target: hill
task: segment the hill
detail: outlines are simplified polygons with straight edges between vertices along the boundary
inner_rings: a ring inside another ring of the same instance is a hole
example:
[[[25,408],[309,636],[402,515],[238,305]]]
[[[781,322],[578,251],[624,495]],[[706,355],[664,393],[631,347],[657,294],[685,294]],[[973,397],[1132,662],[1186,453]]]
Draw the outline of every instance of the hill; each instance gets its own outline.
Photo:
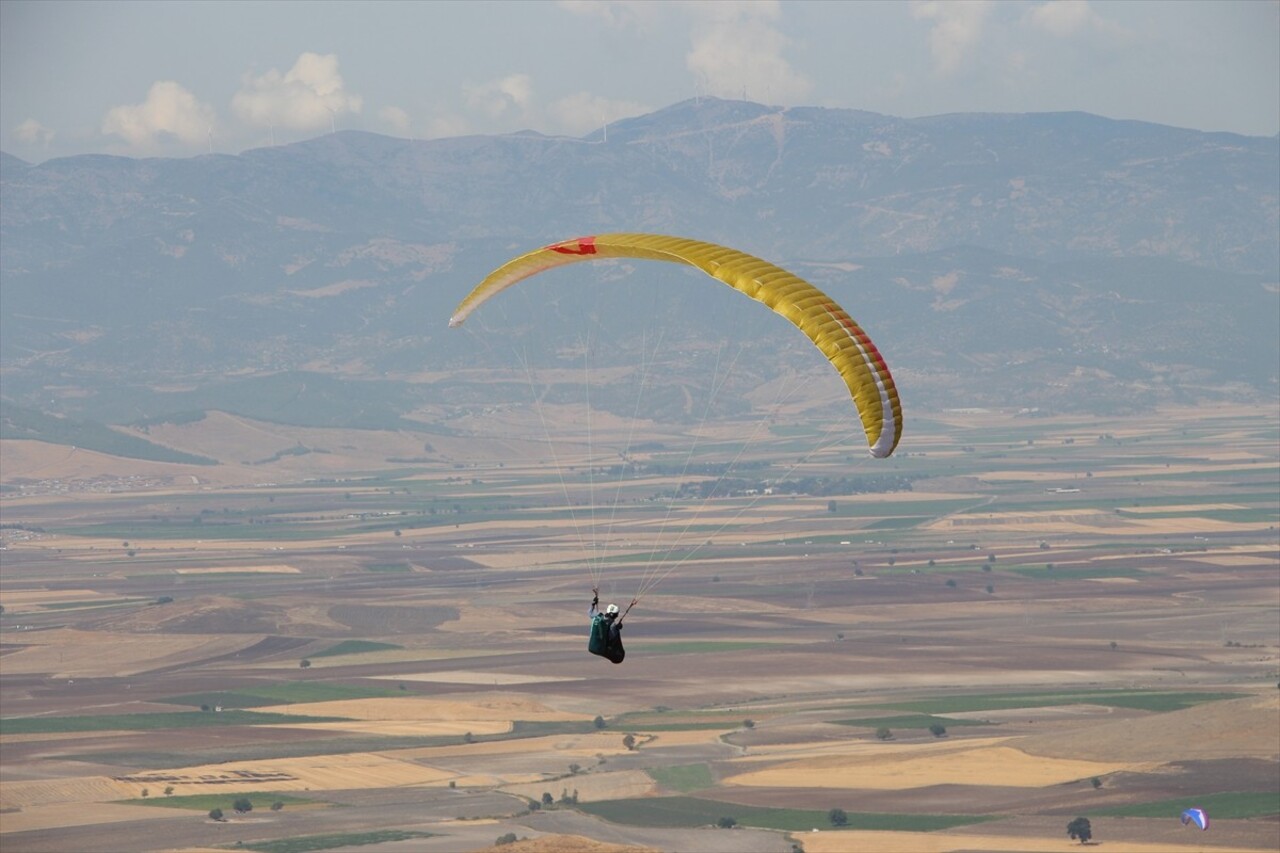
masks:
[[[631,415],[645,386],[644,415],[665,421],[685,416],[691,394],[720,416],[771,381],[825,368],[770,314],[678,269],[652,264],[591,265],[522,285],[457,332],[445,328],[453,306],[484,274],[517,252],[571,236],[617,229],[679,233],[736,246],[810,277],[864,324],[897,371],[905,400],[923,407],[1002,406],[1100,412],[1145,410],[1161,403],[1274,398],[1280,361],[1280,153],[1274,140],[1199,132],[1082,114],[954,115],[907,119],[852,110],[777,107],[701,98],[610,126],[608,136],[550,137],[527,133],[417,141],[346,131],[287,146],[177,160],[82,156],[31,164],[0,157],[0,354],[6,405],[115,425],[194,416],[212,409],[286,424],[418,430],[440,418],[404,419],[422,406],[482,407],[530,392],[525,368],[563,366],[580,378],[584,351],[595,368],[625,371],[591,388],[592,406]],[[739,350],[733,382],[707,373],[710,353]],[[554,397],[587,397],[577,378],[548,389]]]

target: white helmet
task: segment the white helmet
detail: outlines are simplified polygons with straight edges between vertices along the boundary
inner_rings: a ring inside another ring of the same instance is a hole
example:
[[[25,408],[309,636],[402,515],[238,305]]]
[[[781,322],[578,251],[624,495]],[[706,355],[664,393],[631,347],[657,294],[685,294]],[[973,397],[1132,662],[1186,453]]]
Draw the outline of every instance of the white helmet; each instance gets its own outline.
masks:
[[[616,604],[610,604],[606,609],[606,614],[611,615],[615,615],[620,611]]]

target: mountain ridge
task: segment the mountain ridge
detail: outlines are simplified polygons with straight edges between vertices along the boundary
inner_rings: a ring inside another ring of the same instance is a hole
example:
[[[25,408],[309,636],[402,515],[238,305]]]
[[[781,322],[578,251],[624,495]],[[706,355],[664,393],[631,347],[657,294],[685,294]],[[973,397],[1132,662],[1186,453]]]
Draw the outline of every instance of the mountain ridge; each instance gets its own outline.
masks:
[[[907,119],[861,111],[697,99],[617,122],[578,139],[525,133],[413,141],[348,130],[285,146],[180,159],[79,156],[29,164],[7,154],[0,158],[0,353],[5,400],[62,415],[120,417],[111,394],[149,399],[138,416],[162,416],[167,385],[208,386],[212,401],[243,377],[317,370],[345,380],[408,377],[424,368],[509,370],[516,366],[469,336],[444,329],[452,307],[483,275],[513,255],[559,240],[608,230],[677,233],[734,246],[805,275],[843,304],[869,330],[918,405],[1001,404],[1072,408],[1136,406],[1220,397],[1274,399],[1280,360],[1280,147],[1274,139],[1203,132],[1079,113],[953,114]],[[674,352],[687,353],[731,304],[662,265],[613,264],[527,282],[513,338],[539,333],[534,361],[558,364],[584,326],[568,327],[572,295],[593,286],[595,333],[618,347],[600,357],[634,365],[646,323],[661,317]],[[795,343],[765,326],[750,345],[764,364]],[[699,386],[709,382],[677,358],[664,367]],[[397,406],[432,396],[432,388],[406,387]]]

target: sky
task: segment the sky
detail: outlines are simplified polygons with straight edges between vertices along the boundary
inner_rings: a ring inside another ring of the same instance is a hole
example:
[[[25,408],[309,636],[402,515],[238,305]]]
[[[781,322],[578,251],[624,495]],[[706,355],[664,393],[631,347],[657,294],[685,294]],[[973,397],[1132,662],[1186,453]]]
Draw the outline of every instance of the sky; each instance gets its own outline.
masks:
[[[418,139],[527,130],[581,136],[612,122],[701,96],[741,98],[772,105],[852,108],[905,117],[961,112],[1035,112],[1075,110],[1202,130],[1265,136],[1280,133],[1280,0],[729,0],[439,0],[420,2],[324,0],[0,0],[0,149],[31,162],[84,153],[181,157],[290,143],[347,128]]]

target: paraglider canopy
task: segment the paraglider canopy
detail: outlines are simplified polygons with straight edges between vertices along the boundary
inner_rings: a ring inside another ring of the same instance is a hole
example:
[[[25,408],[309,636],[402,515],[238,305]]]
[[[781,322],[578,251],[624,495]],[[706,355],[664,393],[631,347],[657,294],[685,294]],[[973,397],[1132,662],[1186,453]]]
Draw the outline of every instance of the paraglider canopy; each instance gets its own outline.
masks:
[[[1181,817],[1181,821],[1183,825],[1193,824],[1203,831],[1209,829],[1209,817],[1203,809],[1199,808],[1190,808],[1183,811]]]
[[[884,358],[859,325],[827,295],[796,275],[753,256],[719,245],[672,236],[631,233],[613,233],[585,236],[549,245],[512,259],[485,278],[459,304],[448,322],[451,327],[459,327],[478,306],[510,286],[544,271],[569,264],[612,258],[646,259],[684,264],[701,270],[709,276],[762,303],[800,329],[830,361],[844,381],[860,415],[872,457],[885,458],[892,454],[902,435],[902,411],[898,393]]]

